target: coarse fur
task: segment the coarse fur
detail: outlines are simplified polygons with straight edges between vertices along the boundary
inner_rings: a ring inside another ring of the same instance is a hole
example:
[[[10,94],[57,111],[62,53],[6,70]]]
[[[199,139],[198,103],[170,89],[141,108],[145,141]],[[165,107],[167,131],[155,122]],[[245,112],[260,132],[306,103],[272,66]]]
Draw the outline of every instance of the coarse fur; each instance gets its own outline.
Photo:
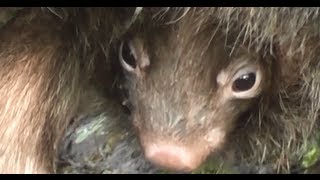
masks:
[[[110,94],[116,76],[112,67],[112,61],[109,56],[109,47],[115,39],[119,37],[130,21],[135,8],[110,8],[25,8],[17,13],[13,18],[2,27],[0,34],[0,97],[0,173],[54,173],[54,160],[57,154],[57,146],[60,139],[63,135],[70,121],[79,110],[80,99],[86,92],[89,87],[104,90],[105,94]]]
[[[276,67],[270,70],[275,74],[272,82],[274,89],[264,95],[259,104],[252,112],[242,128],[235,131],[234,136],[237,137],[242,136],[241,141],[238,142],[239,147],[246,143],[245,149],[237,148],[236,152],[241,152],[245,156],[239,158],[244,159],[248,162],[257,162],[257,164],[265,164],[270,163],[277,172],[290,172],[292,165],[299,165],[301,159],[310,144],[317,143],[320,130],[319,127],[320,92],[319,73],[319,51],[317,51],[320,45],[319,40],[320,36],[319,21],[320,19],[319,8],[220,8],[214,9],[213,14],[220,14],[216,17],[227,34],[235,32],[238,36],[235,46],[239,43],[244,44],[252,51],[263,55],[268,54],[272,55],[275,59]]]
[[[0,107],[0,173],[44,173],[53,172],[54,157],[56,153],[56,145],[72,117],[77,114],[80,98],[86,91],[88,86],[109,90],[112,83],[114,74],[108,75],[108,48],[113,42],[131,22],[127,23],[127,8],[26,8],[2,28],[0,36],[1,42],[0,49],[1,67],[0,74],[1,94]],[[290,166],[300,159],[308,144],[313,141],[319,129],[318,111],[320,107],[318,58],[319,36],[319,8],[159,8],[143,8],[148,12],[144,18],[151,17],[150,24],[162,22],[166,25],[173,25],[188,17],[197,17],[189,31],[206,28],[213,26],[212,35],[216,34],[218,30],[225,40],[225,45],[230,48],[229,54],[236,57],[239,47],[244,47],[251,52],[262,56],[261,60],[271,59],[272,65],[269,70],[272,75],[270,88],[259,97],[257,106],[250,106],[250,111],[237,119],[236,127],[227,140],[228,146],[236,152],[240,162],[244,162],[260,164],[272,164],[277,172],[290,172]],[[210,43],[210,35],[206,41]],[[140,12],[141,17],[146,12]]]
[[[265,65],[263,69],[267,72],[263,83],[267,84],[255,101],[247,106],[241,101],[239,107],[243,107],[248,111],[242,111],[231,124],[233,128],[227,135],[224,146],[233,151],[238,162],[259,165],[271,165],[275,172],[290,172],[292,165],[297,165],[310,144],[317,140],[319,129],[320,90],[319,51],[319,19],[319,8],[202,8],[145,8],[140,15],[141,20],[128,35],[129,39],[143,39],[133,41],[142,43],[142,45],[135,45],[149,55],[150,64],[143,65],[144,62],[137,62],[138,67],[134,78],[130,73],[125,75],[130,78],[128,82],[129,98],[133,105],[133,116],[140,135],[148,140],[142,139],[142,144],[151,143],[152,139],[162,139],[162,141],[173,141],[177,143],[193,143],[192,148],[198,145],[199,136],[208,129],[196,129],[202,126],[190,125],[196,122],[182,116],[179,120],[178,115],[200,108],[206,100],[201,100],[201,92],[208,97],[209,89],[216,89],[212,81],[207,82],[205,70],[198,74],[195,67],[183,63],[183,58],[187,59],[196,66],[203,67],[202,63],[207,63],[208,68],[213,68],[216,74],[225,66],[218,64],[211,64],[205,61],[207,57],[195,56],[202,52],[207,53],[208,48],[220,47],[223,42],[230,59],[239,57],[238,51],[243,48],[247,50],[247,57],[254,55],[262,58],[253,58]],[[225,115],[220,114],[221,120],[206,120],[205,124],[211,128],[216,127],[208,121],[229,121]],[[200,77],[183,74],[182,70]],[[215,41],[216,37],[223,37],[224,41]],[[178,64],[170,66],[170,61]],[[185,85],[177,85],[181,80]],[[191,128],[181,128],[189,125]],[[191,94],[198,91],[197,95]],[[201,34],[205,33],[205,39]],[[190,106],[185,106],[189,102]]]

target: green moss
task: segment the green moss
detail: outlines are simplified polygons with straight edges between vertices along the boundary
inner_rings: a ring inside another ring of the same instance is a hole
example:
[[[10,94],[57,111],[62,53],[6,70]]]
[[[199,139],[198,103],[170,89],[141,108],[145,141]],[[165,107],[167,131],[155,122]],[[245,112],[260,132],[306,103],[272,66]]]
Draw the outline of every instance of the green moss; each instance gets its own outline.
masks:
[[[312,146],[311,150],[308,151],[304,156],[302,161],[302,165],[304,168],[308,168],[315,164],[318,160],[319,159],[320,151],[319,147],[315,147],[317,146],[313,147]]]
[[[159,172],[157,173],[162,174],[172,174],[172,172],[168,170],[159,170]]]
[[[223,163],[213,159],[211,160],[209,160],[204,164],[196,170],[191,173],[194,174],[233,174],[238,173],[235,171],[227,165]]]
[[[115,132],[108,135],[107,140],[107,144],[108,144],[111,151],[113,151],[114,148],[118,142],[122,139],[124,139],[124,134],[120,131],[116,132]]]
[[[201,166],[195,170],[190,173],[193,174],[236,174],[239,172],[237,172],[225,164],[220,162],[220,161],[213,159],[209,159],[208,161]],[[167,170],[161,170],[157,173],[162,174],[170,174],[174,173],[174,172]]]
[[[102,127],[102,120],[98,120],[100,121],[93,121],[92,124],[89,125],[84,127],[85,128],[79,128],[81,129],[77,130],[76,135],[77,133],[77,138],[75,139],[75,143],[77,144],[82,142],[83,141],[88,138],[88,136],[92,135],[94,133]]]
[[[301,164],[303,168],[308,168],[312,166],[318,161],[319,161],[320,157],[320,136],[318,136],[318,137],[314,143],[312,143],[303,157],[302,162]]]

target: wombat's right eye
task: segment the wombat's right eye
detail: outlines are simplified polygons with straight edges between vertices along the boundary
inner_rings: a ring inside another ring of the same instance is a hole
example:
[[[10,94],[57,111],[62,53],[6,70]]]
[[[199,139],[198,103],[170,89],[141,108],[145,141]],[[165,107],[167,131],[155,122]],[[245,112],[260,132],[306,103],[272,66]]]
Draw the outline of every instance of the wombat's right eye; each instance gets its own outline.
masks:
[[[238,92],[245,91],[250,89],[254,86],[256,78],[256,77],[255,73],[251,73],[253,72],[245,74],[244,74],[239,77],[233,82],[232,89],[233,91]]]
[[[242,68],[234,75],[231,85],[231,89],[233,93],[234,96],[238,98],[242,98],[246,99],[247,98],[251,98],[257,96],[259,92],[261,84],[261,76],[262,76],[260,68],[257,67],[259,66],[254,65],[250,65]]]
[[[128,71],[133,72],[136,67],[136,58],[132,47],[130,43],[126,42],[122,42],[120,46],[119,54],[119,58],[122,66]]]

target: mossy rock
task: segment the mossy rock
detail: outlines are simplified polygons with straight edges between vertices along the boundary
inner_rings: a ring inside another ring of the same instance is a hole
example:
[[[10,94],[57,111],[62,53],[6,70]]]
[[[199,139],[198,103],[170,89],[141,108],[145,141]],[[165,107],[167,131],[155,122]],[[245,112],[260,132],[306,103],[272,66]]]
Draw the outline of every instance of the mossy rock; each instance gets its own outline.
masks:
[[[125,113],[121,113],[115,108],[122,108],[112,105],[114,106],[110,106],[110,110],[85,117],[83,117],[70,127],[64,139],[61,143],[57,165],[57,173],[72,173],[101,174],[105,173],[110,174],[118,173],[122,174],[127,173],[131,174],[144,173],[156,173],[158,169],[145,160],[136,137],[134,135],[127,117]]]

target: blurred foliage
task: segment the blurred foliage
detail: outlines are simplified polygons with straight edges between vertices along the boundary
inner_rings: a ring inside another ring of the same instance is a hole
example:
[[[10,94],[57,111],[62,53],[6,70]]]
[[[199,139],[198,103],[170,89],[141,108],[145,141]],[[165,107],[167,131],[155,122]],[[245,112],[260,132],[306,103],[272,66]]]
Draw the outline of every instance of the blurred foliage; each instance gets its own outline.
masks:
[[[301,167],[305,169],[304,173],[320,173],[320,133],[310,145],[309,144],[307,150],[302,159],[301,163]]]

